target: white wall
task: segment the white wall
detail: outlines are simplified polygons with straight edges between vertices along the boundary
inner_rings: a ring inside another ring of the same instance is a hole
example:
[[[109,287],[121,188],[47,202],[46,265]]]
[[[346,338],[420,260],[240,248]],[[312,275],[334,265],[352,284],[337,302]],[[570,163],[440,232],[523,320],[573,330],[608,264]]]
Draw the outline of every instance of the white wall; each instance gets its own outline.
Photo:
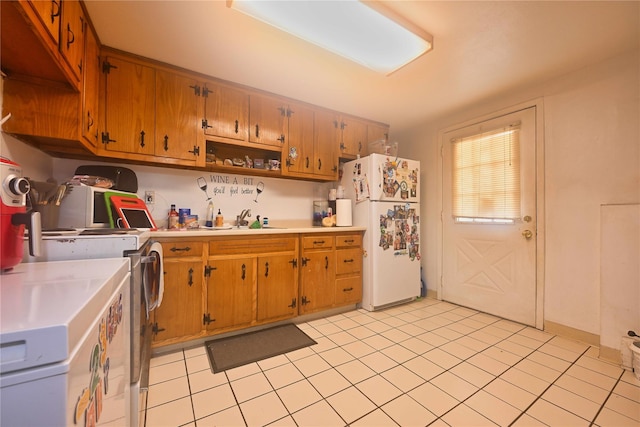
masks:
[[[191,213],[199,216],[200,222],[204,222],[208,204],[207,196],[212,198],[216,213],[219,208],[226,221],[232,221],[244,209],[251,209],[253,221],[258,214],[262,218],[267,217],[271,220],[312,220],[313,200],[327,198],[331,184],[261,177],[157,167],[119,164],[135,171],[138,179],[138,195],[141,199],[147,190],[154,191],[156,200],[154,205],[148,207],[158,227],[165,227],[170,204],[175,204],[177,209],[184,208],[191,208]],[[115,165],[115,163],[104,163],[55,158],[54,163],[55,177],[60,183],[72,176],[79,165],[103,164]],[[198,180],[201,176],[207,183],[207,194],[198,187]],[[264,185],[264,192],[256,197],[256,186],[261,181]]]
[[[437,202],[438,130],[539,97],[544,101],[545,157],[545,217],[546,231],[544,293],[544,320],[598,335],[600,326],[600,204],[640,203],[640,52],[636,50],[546,82],[542,82],[504,94],[481,105],[474,105],[463,111],[453,112],[446,117],[424,123],[409,131],[391,135],[392,140],[399,140],[401,156],[417,158],[422,161],[423,195],[423,256],[422,261],[428,288],[436,291],[438,280],[436,273],[436,255],[440,249],[436,240],[439,218]]]
[[[2,132],[0,135],[0,155],[13,161],[19,164],[23,167],[23,175],[37,181],[45,181],[53,175],[53,167],[52,158],[40,151],[17,140],[11,136]],[[7,117],[11,120],[9,116],[10,111],[4,111],[3,104],[3,88],[4,78],[0,79],[0,109],[2,112],[0,115],[3,119]]]

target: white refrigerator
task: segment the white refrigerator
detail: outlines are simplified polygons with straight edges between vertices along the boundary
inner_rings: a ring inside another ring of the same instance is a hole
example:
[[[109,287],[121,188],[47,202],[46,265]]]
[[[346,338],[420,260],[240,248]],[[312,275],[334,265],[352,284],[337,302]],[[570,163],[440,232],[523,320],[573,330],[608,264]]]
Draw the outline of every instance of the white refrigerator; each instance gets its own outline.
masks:
[[[363,286],[362,308],[372,311],[412,300],[419,296],[421,291],[420,262],[420,203],[419,161],[409,160],[380,154],[371,155],[345,163],[343,167],[341,182],[346,198],[352,199],[353,224],[357,226],[365,226],[367,230],[364,235]]]

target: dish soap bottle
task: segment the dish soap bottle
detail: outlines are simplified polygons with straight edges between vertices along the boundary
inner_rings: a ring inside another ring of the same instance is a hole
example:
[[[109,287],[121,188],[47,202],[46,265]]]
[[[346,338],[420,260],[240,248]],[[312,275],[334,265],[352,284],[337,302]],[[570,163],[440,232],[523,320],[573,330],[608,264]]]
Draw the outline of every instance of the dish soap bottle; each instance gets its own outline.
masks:
[[[175,204],[172,204],[169,212],[168,219],[168,224],[167,228],[170,229],[176,229],[178,228],[179,216],[178,212],[176,211]]]
[[[209,201],[209,202],[207,210],[205,226],[208,227],[213,227],[213,226],[214,206],[212,201]]]
[[[218,227],[223,227],[224,223],[224,219],[221,213],[220,209],[219,208],[218,213],[215,219],[215,226]]]

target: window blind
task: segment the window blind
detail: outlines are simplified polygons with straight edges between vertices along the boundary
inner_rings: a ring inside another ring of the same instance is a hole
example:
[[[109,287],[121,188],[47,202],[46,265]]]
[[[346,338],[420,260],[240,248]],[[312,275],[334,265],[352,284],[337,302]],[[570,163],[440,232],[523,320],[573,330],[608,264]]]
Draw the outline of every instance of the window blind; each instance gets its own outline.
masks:
[[[511,222],[520,216],[520,122],[508,126],[467,137],[452,140],[452,213],[455,219],[462,222]]]

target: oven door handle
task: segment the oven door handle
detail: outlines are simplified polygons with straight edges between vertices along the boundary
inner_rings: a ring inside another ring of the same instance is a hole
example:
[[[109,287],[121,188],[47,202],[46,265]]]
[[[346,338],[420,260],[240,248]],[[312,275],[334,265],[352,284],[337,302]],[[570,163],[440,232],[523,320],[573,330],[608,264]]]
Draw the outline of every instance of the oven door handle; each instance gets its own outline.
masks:
[[[156,254],[155,252],[150,255],[146,256],[142,256],[140,262],[144,264],[148,264],[155,263],[157,259],[157,252]]]

